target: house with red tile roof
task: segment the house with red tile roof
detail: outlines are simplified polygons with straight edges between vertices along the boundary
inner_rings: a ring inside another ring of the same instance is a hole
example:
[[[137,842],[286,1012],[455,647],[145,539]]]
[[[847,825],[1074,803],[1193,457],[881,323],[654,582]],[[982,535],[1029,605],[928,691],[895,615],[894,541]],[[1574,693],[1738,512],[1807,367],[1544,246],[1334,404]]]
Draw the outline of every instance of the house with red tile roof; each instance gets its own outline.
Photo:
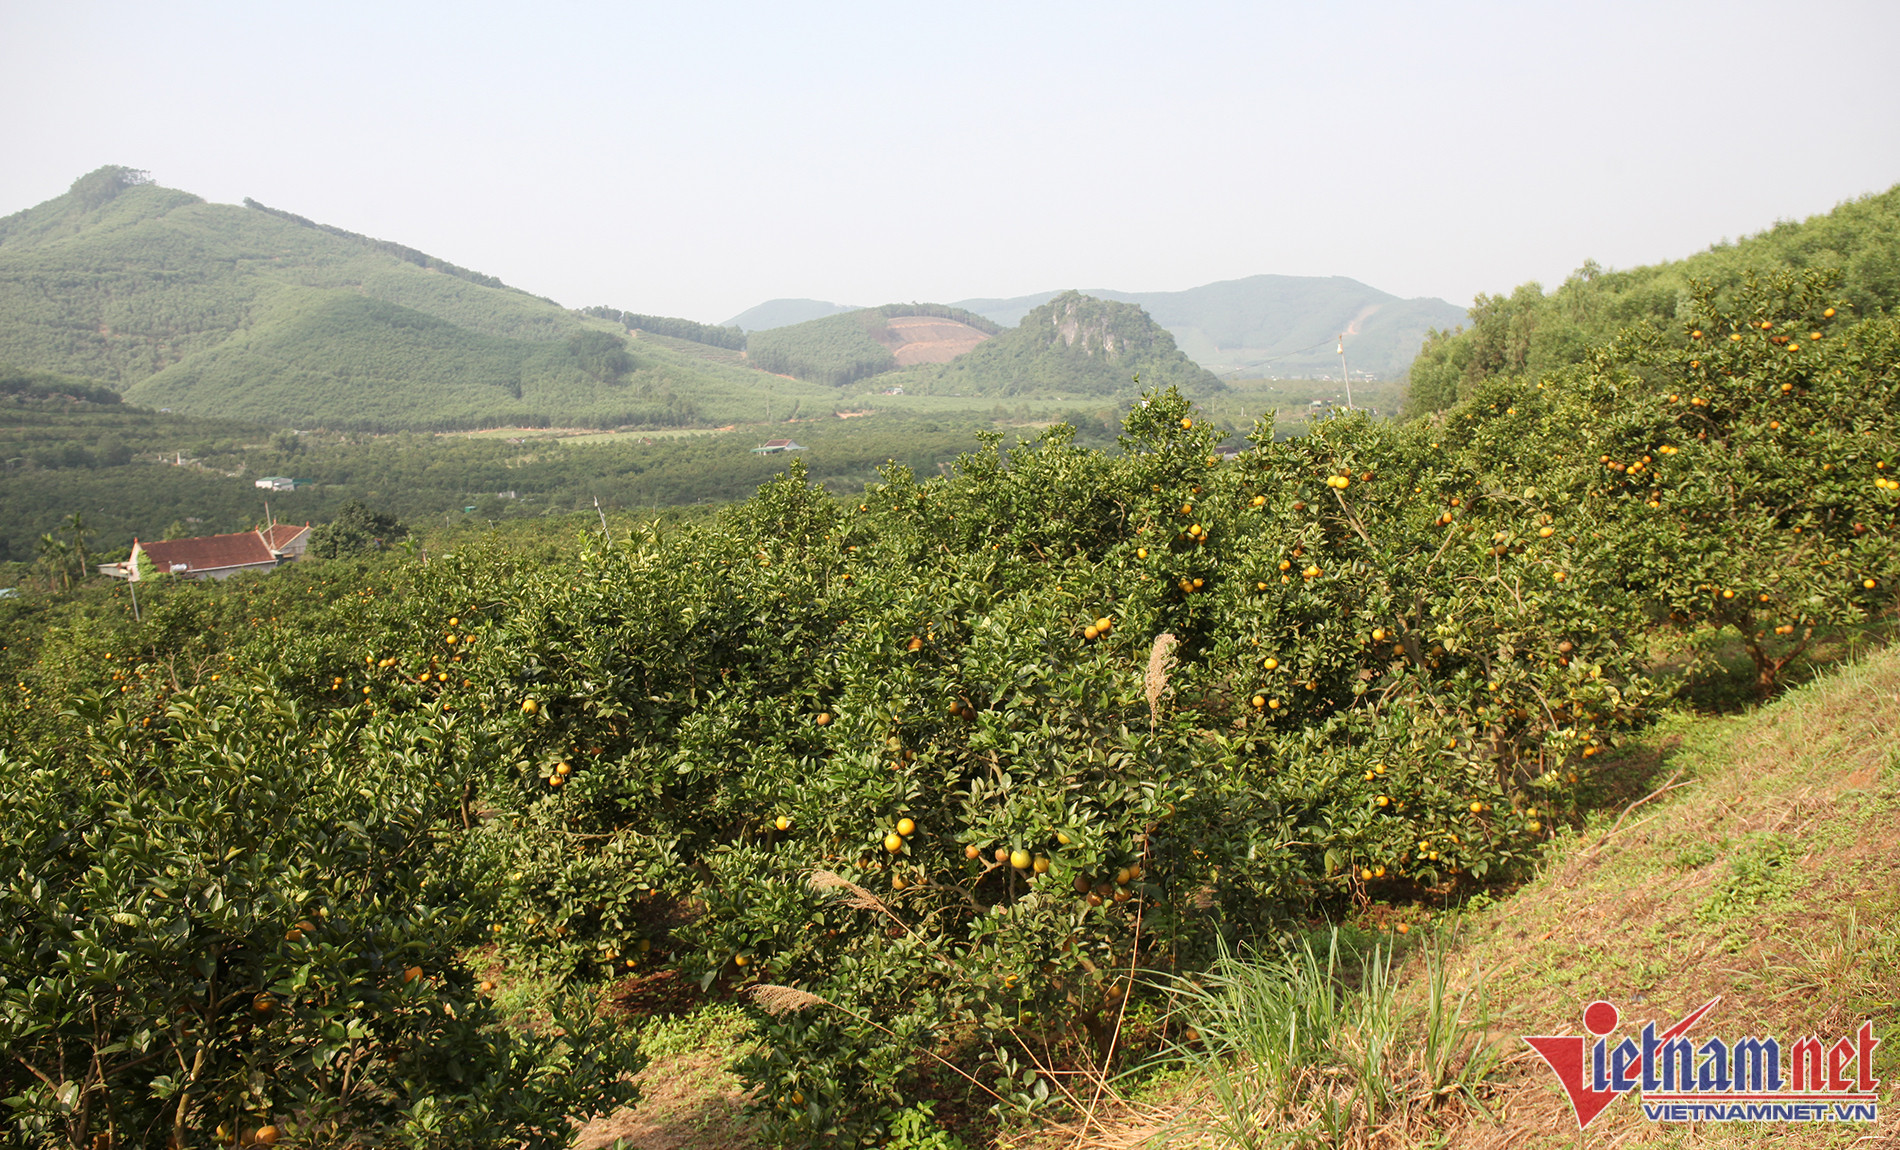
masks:
[[[265,571],[302,557],[308,544],[309,526],[278,524],[244,533],[149,542],[135,540],[131,557],[122,563],[100,565],[101,574],[137,581],[140,577],[141,560],[146,573],[196,579],[222,579],[242,571]]]

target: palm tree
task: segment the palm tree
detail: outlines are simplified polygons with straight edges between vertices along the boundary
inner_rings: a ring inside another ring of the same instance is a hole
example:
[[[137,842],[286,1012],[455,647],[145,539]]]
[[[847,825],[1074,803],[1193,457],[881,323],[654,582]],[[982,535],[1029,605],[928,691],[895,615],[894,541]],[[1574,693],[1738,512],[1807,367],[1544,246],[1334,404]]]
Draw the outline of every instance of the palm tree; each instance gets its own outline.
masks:
[[[89,572],[91,557],[86,545],[87,538],[96,533],[84,523],[81,513],[76,511],[69,516],[63,528],[71,537],[72,561],[75,582],[83,580]]]
[[[50,533],[41,534],[36,546],[39,567],[48,575],[49,591],[57,591],[71,585],[71,550],[68,544]]]

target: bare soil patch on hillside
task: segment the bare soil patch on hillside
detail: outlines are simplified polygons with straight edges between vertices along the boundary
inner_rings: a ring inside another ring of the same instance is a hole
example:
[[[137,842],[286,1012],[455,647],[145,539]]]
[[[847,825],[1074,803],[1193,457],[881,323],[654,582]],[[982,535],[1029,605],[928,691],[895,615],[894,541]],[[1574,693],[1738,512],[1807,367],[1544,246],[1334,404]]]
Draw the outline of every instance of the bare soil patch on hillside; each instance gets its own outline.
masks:
[[[890,348],[898,364],[902,366],[943,363],[963,354],[991,337],[975,327],[953,320],[934,317],[911,316],[893,318],[886,321],[887,336],[880,341]]]

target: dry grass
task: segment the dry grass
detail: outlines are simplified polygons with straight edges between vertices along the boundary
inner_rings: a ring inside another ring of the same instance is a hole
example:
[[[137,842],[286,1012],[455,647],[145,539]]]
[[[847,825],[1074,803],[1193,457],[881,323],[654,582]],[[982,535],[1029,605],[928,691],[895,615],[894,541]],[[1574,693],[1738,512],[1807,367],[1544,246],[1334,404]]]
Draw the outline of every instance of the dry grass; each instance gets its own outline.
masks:
[[[601,1150],[619,1141],[630,1150],[759,1150],[757,1122],[745,1113],[746,1095],[726,1069],[729,1051],[703,1050],[656,1061],[638,1077],[643,1094],[637,1106],[587,1123],[578,1133],[574,1150]]]
[[[601,1150],[617,1143],[631,1150],[760,1150],[759,1121],[746,1111],[750,1096],[728,1068],[750,1039],[749,1027],[740,1012],[730,1006],[707,1008],[683,1017],[660,1020],[649,1027],[645,1043],[651,1047],[650,1064],[637,1078],[643,1094],[636,1106],[590,1121],[577,1131],[576,1150]]]

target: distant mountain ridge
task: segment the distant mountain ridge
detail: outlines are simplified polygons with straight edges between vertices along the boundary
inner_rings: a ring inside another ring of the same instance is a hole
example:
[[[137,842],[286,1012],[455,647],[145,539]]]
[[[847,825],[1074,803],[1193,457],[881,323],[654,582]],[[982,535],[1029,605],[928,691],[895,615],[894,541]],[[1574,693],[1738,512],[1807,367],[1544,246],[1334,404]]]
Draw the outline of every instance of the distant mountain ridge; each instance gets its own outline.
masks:
[[[1088,296],[1139,305],[1173,336],[1183,352],[1203,366],[1223,375],[1334,375],[1339,369],[1337,337],[1344,335],[1349,369],[1379,378],[1402,378],[1430,330],[1451,328],[1466,321],[1466,310],[1436,298],[1403,299],[1344,276],[1310,277],[1259,275],[1173,292],[1129,292],[1087,289]],[[956,305],[1010,325],[1059,293],[1051,292],[1005,299],[967,299]]]

